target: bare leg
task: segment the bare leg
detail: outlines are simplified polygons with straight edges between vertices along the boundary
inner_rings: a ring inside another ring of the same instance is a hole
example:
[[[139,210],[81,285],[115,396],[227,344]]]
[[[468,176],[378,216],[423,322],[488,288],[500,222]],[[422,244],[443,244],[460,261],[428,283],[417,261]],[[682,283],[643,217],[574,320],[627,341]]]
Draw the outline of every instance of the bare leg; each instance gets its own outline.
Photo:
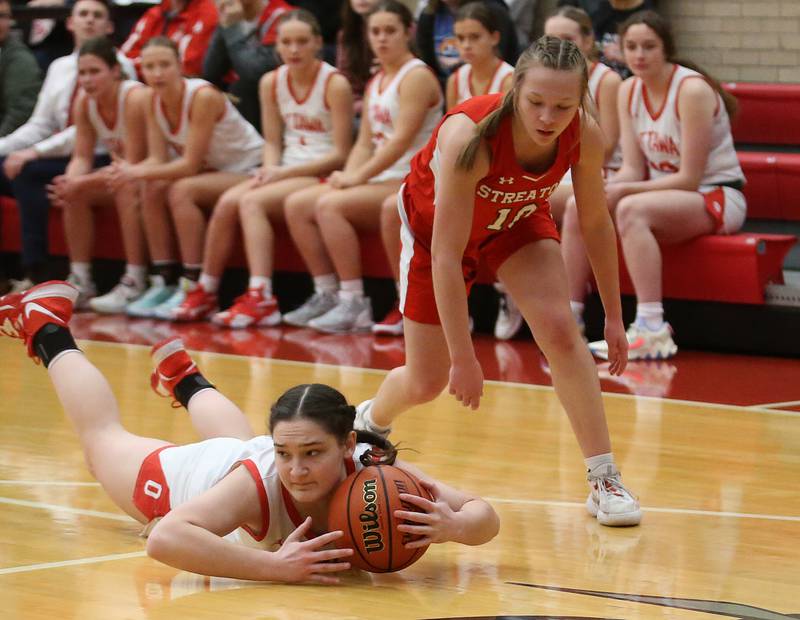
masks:
[[[573,198],[573,187],[571,183],[567,183],[559,186],[549,199],[551,214],[558,228],[561,228],[564,219],[564,215],[567,207],[568,201]]]
[[[168,209],[167,200],[167,193],[170,186],[168,182],[162,181],[150,181],[145,183],[142,192],[142,218],[150,255],[154,261],[173,261],[177,259],[177,251],[175,245],[175,235]]]
[[[284,203],[288,196],[305,188],[319,186],[318,179],[311,177],[298,177],[283,180],[249,189],[239,200],[239,210],[248,264],[252,276],[271,277],[273,272],[274,250],[274,233],[270,220],[284,220]]]
[[[334,190],[326,185],[320,185],[295,192],[286,199],[284,212],[286,221],[294,243],[300,253],[312,276],[317,276],[334,273],[334,266],[328,254],[315,217],[315,211],[317,200],[323,195]]]
[[[207,389],[199,392],[190,398],[187,408],[193,426],[203,439],[208,439],[220,437],[231,437],[246,441],[256,436],[245,414],[229,399],[215,389]]]
[[[49,366],[48,371],[62,406],[77,432],[89,470],[100,483],[113,501],[128,514],[144,524],[147,520],[134,505],[132,500],[135,483],[142,462],[147,455],[159,448],[170,444],[165,441],[134,435],[123,428],[120,422],[117,404],[109,385],[103,376],[81,352],[71,351],[63,354]]]
[[[381,212],[381,236],[385,252],[387,256],[390,268],[395,282],[399,281],[399,268],[401,249],[400,236],[401,222],[397,204],[397,197],[395,193],[386,197],[382,205]]]
[[[389,426],[396,417],[413,406],[428,402],[436,398],[447,385],[449,376],[450,360],[446,341],[441,326],[419,323],[406,318],[404,322],[404,332],[406,355],[406,365],[392,369],[381,385],[372,403],[370,414],[373,422],[380,426]]]
[[[141,210],[139,184],[133,183],[126,186],[116,193],[114,200],[120,224],[124,248],[127,262],[131,265],[148,265],[148,255]]]
[[[206,235],[206,213],[212,209],[224,191],[249,178],[245,175],[225,172],[212,172],[182,179],[174,182],[169,191],[168,200],[178,240],[182,259],[185,264],[198,265],[203,262],[203,247]]]
[[[91,262],[94,241],[94,217],[92,207],[108,205],[111,201],[110,195],[101,187],[93,185],[80,192],[76,192],[69,196],[68,205],[63,208],[62,218],[65,236],[71,262]]]
[[[544,240],[528,244],[509,257],[497,273],[536,335],[537,342],[549,363],[555,390],[568,416],[584,457],[608,453],[611,449],[596,367],[588,350],[581,337],[569,307],[564,269],[556,240]],[[530,287],[530,282],[537,282],[535,287]]]
[[[620,200],[617,210],[616,219],[625,259],[636,293],[638,302],[642,303],[662,301],[662,257],[659,243],[679,243],[714,231],[714,221],[706,210],[703,196],[697,192],[670,190],[647,192],[628,196]]]
[[[316,217],[322,237],[335,266],[337,274],[342,281],[362,278],[360,247],[357,230],[374,230],[380,226],[381,206],[386,197],[396,193],[401,181],[388,181],[383,183],[368,184],[330,192],[320,197],[317,202]],[[396,242],[399,244],[399,233]]]

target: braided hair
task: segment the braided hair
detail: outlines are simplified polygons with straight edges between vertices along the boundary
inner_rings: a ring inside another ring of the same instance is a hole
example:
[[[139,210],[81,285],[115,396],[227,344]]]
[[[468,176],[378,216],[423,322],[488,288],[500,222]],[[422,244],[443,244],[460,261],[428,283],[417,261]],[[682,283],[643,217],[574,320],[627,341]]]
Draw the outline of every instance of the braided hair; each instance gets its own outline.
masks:
[[[353,428],[356,414],[356,410],[339,391],[325,384],[313,383],[298,385],[287,390],[271,407],[269,418],[269,429],[272,434],[277,422],[304,419],[313,421],[338,440],[340,444],[344,444]],[[359,443],[367,443],[374,446],[363,454],[360,461],[365,465],[394,463],[397,455],[397,449],[391,442],[377,434],[367,431],[357,430],[355,440]]]
[[[540,38],[524,51],[517,62],[512,79],[512,87],[504,96],[501,105],[478,123],[472,138],[462,150],[457,160],[457,167],[467,171],[473,167],[482,140],[495,136],[503,119],[515,111],[522,83],[526,73],[530,68],[537,66],[560,71],[571,71],[579,73],[581,77],[581,108],[587,110],[588,86],[588,69],[585,58],[578,47],[572,42],[546,35]]]

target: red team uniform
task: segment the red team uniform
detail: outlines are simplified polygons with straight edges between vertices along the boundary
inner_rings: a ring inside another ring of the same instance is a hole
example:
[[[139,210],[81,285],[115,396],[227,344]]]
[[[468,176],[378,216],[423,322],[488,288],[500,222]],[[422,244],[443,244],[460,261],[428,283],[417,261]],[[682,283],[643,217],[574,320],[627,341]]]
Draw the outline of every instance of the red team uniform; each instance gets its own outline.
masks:
[[[513,144],[511,114],[502,120],[495,135],[485,140],[491,151],[490,172],[476,184],[472,229],[462,260],[462,270],[468,294],[475,280],[481,257],[495,273],[506,259],[528,243],[544,239],[559,239],[556,225],[550,214],[549,197],[558,186],[566,171],[580,158],[580,116],[578,112],[558,139],[556,159],[549,169],[537,175],[522,168],[517,160]],[[420,323],[439,324],[439,319],[433,287],[431,250],[434,216],[435,187],[438,182],[439,155],[437,146],[438,134],[442,122],[454,114],[465,114],[477,124],[500,105],[504,96],[500,93],[472,98],[449,111],[434,131],[426,146],[412,159],[410,172],[401,188],[398,205],[402,222],[401,285],[400,309],[404,316]]]

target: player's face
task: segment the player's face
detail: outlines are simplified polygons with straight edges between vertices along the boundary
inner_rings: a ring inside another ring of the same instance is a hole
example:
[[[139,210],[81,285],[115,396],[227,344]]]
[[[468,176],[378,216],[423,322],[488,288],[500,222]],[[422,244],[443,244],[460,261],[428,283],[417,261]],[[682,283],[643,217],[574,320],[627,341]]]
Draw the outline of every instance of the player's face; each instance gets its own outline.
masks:
[[[634,74],[639,77],[645,77],[659,74],[666,61],[663,43],[657,33],[645,24],[637,24],[628,28],[623,39],[623,50],[626,63]]]
[[[368,18],[367,27],[369,44],[376,58],[381,64],[394,62],[408,52],[409,34],[398,15],[390,12],[381,11],[373,14]]]
[[[310,65],[315,59],[322,45],[321,37],[314,34],[310,25],[298,20],[291,20],[281,25],[279,29],[276,47],[279,55],[284,64],[296,68]]]
[[[517,111],[521,122],[533,142],[543,146],[554,142],[569,124],[579,108],[581,101],[581,76],[577,71],[555,70],[539,66],[534,66],[527,70],[520,85],[517,97]]]
[[[100,58],[91,54],[83,54],[78,61],[78,81],[80,86],[89,96],[94,98],[106,91],[109,88],[113,86],[115,79],[118,75],[118,69],[112,69]]]
[[[83,43],[90,38],[107,35],[114,31],[108,9],[103,3],[92,0],[80,0],[74,4],[70,17],[67,21],[67,29],[72,32],[75,40],[76,47],[80,47]]]
[[[0,44],[4,43],[8,36],[11,26],[11,5],[7,2],[0,2]]]
[[[158,91],[164,89],[180,80],[181,76],[179,61],[174,52],[171,48],[156,45],[143,49],[141,56],[141,68],[144,79],[147,85]]]
[[[588,57],[591,53],[594,42],[593,36],[584,36],[581,32],[580,25],[571,19],[560,15],[556,15],[548,19],[545,23],[544,34],[555,37],[575,43],[584,55]]]
[[[343,461],[352,455],[355,445],[354,433],[350,436],[344,445],[314,421],[301,418],[277,423],[273,429],[272,435],[275,447],[277,472],[284,486],[298,503],[308,503],[327,499],[343,478],[344,468]]]
[[[350,0],[350,5],[353,11],[358,14],[362,16],[366,15],[377,3],[377,0]]]
[[[481,62],[495,57],[494,50],[499,41],[499,32],[490,33],[479,21],[472,19],[464,19],[455,23],[454,32],[460,57],[464,62],[469,63]]]

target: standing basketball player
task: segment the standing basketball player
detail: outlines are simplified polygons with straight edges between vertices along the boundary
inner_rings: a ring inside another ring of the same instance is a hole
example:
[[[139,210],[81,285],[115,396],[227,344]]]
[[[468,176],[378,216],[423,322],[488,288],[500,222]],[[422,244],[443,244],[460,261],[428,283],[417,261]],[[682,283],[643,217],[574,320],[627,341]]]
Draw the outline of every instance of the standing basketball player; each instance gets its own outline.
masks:
[[[271,436],[255,436],[243,412],[213,388],[199,372],[179,340],[168,340],[154,348],[154,383],[186,407],[195,426],[207,440],[183,446],[132,434],[121,425],[116,401],[105,378],[78,349],[67,326],[79,291],[66,282],[47,282],[22,293],[0,297],[0,333],[25,340],[29,356],[46,367],[63,408],[78,433],[88,467],[117,506],[146,526],[148,555],[174,567],[207,575],[266,581],[336,583],[332,574],[349,568],[350,549],[325,549],[343,534],[339,531],[326,533],[329,502],[342,479],[363,466],[360,457],[376,445],[381,452],[367,455],[366,463],[393,461],[397,450],[382,438],[352,430],[356,411],[337,390],[320,384],[296,386],[282,395],[271,409],[269,419]],[[487,502],[429,478],[408,463],[396,463],[419,478],[434,500],[403,494],[399,497],[421,511],[396,510],[395,518],[408,521],[397,530],[422,538],[406,544],[409,549],[449,540],[475,546],[489,541],[499,532],[498,516]]]
[[[611,373],[622,373],[627,361],[627,344],[622,326],[615,233],[603,197],[604,141],[595,121],[579,111],[587,96],[587,65],[581,52],[573,43],[545,36],[523,53],[515,69],[512,89],[507,93],[474,98],[448,112],[424,149],[412,160],[412,170],[398,196],[402,221],[401,304],[405,325],[406,365],[390,372],[374,400],[360,404],[357,426],[386,434],[394,418],[412,406],[433,400],[445,386],[464,406],[477,409],[482,394],[483,374],[470,339],[466,296],[475,279],[480,258],[491,266],[537,335],[537,341],[551,367],[554,387],[569,417],[587,464],[590,490],[586,508],[605,525],[637,525],[642,517],[637,499],[623,486],[613,459],[596,370],[570,312],[556,229],[546,200],[571,166],[582,228],[606,312],[606,327]]]

